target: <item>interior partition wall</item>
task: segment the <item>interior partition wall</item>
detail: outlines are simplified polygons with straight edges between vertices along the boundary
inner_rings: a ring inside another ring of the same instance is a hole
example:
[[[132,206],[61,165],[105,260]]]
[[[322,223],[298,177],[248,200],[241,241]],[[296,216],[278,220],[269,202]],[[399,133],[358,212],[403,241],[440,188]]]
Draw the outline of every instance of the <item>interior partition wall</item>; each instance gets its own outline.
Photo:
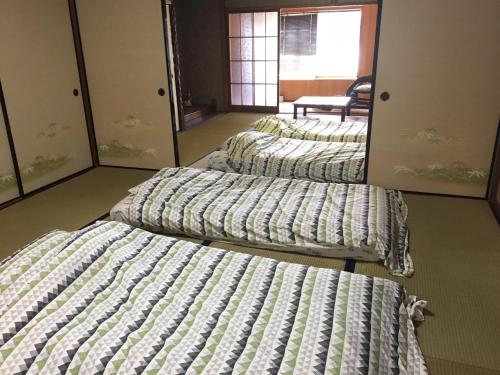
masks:
[[[158,0],[77,0],[76,4],[81,34],[100,164],[103,165],[155,169],[176,165],[176,152],[174,122],[169,83],[164,24],[167,20],[162,13],[162,2]]]
[[[266,12],[245,12],[239,13],[233,12],[228,14],[228,30],[230,85],[230,99],[233,109],[247,110],[253,108],[259,108],[271,111],[277,111],[279,99],[278,87],[279,67],[279,11],[268,11]]]
[[[1,0],[0,5],[0,74],[13,142],[15,147],[22,185],[24,193],[29,193],[92,166],[90,146],[82,100],[80,95],[81,91],[70,17],[67,0],[54,0],[43,2],[35,0]],[[2,164],[0,173],[4,182],[9,187],[12,183],[12,162],[2,154]],[[5,124],[1,124],[0,139],[3,154],[5,149]],[[15,189],[9,189],[10,193],[3,193],[3,200],[16,195]]]

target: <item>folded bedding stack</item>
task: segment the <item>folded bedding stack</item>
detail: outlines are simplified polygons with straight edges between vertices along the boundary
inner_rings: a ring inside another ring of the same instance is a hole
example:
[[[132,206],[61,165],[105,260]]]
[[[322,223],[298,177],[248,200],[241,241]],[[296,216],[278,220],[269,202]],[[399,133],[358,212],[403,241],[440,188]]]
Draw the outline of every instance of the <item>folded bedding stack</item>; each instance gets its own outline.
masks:
[[[130,190],[130,194],[112,209],[110,218],[158,233],[182,234],[197,238],[231,242],[252,246],[297,252],[328,257],[338,257],[382,262],[394,275],[409,276],[414,272],[408,249],[407,209],[400,192],[369,185],[322,183],[293,179],[274,178],[189,168],[166,168],[157,173],[153,178]]]
[[[338,182],[361,183],[364,177],[366,143],[342,142],[325,142],[283,138],[267,133],[250,131],[240,133],[228,139],[224,144],[222,151],[214,154],[209,161],[209,168],[226,171],[261,176],[304,179],[321,182]]]
[[[348,121],[344,122],[336,121],[330,121],[315,119],[289,119],[282,116],[271,115],[262,118],[251,125],[255,131],[272,134],[279,137],[314,141],[337,142],[349,142],[366,143],[367,135],[367,121]]]
[[[213,248],[154,234],[118,222],[99,222],[77,232],[54,231],[40,238],[0,265],[0,374],[30,373],[173,374],[256,374],[273,373],[302,374],[325,373],[358,374],[427,374],[427,368],[415,335],[412,318],[418,318],[425,303],[409,296],[401,285],[384,279],[294,264]]]

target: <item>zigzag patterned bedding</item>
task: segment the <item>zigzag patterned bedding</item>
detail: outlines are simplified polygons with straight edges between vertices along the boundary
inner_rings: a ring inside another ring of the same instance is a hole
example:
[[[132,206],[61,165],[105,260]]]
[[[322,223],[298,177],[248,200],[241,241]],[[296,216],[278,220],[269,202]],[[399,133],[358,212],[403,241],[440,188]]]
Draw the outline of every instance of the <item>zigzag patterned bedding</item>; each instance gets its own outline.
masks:
[[[262,118],[251,125],[258,132],[270,133],[279,137],[305,140],[335,142],[351,142],[366,143],[367,135],[367,122],[363,121],[349,121],[345,122],[333,121],[327,121],[315,119],[303,119],[293,120],[273,115]]]
[[[282,138],[266,133],[251,131],[239,133],[225,141],[223,148],[225,152],[219,153],[208,161],[210,168],[217,169],[222,164],[227,164],[230,168],[223,171],[235,171],[239,173],[261,176],[293,178],[304,179],[321,182],[340,182],[361,183],[364,177],[365,155],[365,143],[307,141],[294,139]]]
[[[189,168],[166,168],[147,181],[131,190],[131,194],[116,205],[111,212],[112,219],[155,232],[186,235],[197,238],[224,241],[259,247],[298,252],[320,256],[349,258],[383,262],[392,274],[407,276],[413,274],[413,265],[408,250],[408,230],[406,222],[407,209],[400,192],[367,185],[330,184],[299,180],[263,177]]]
[[[428,372],[415,336],[411,316],[419,315],[424,302],[406,298],[403,287],[391,281],[332,270],[303,266],[211,248],[154,234],[116,222],[99,222],[83,230],[73,233],[54,231],[37,240],[0,266],[0,374],[30,373],[173,374],[317,374],[324,373],[359,374],[391,373],[422,374]]]

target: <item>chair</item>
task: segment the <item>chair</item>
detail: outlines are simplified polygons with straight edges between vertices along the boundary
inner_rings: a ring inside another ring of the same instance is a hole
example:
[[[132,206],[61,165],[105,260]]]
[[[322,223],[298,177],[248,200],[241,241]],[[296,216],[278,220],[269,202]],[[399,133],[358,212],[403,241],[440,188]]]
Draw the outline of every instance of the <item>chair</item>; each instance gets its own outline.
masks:
[[[351,102],[347,105],[346,110],[347,115],[350,117],[352,108],[359,109],[370,109],[370,105],[372,100],[371,94],[372,82],[372,76],[368,75],[359,78],[352,83],[347,90],[346,96],[351,97]]]

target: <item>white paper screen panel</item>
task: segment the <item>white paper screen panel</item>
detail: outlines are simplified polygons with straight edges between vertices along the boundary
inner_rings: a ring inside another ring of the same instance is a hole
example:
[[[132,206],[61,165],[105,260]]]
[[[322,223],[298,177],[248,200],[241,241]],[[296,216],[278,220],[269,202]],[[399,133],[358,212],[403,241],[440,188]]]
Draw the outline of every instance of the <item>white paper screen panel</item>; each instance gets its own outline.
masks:
[[[231,105],[236,106],[253,106],[274,107],[278,106],[278,24],[279,20],[278,12],[256,12],[254,13],[229,13],[229,22],[230,71],[231,87]]]

